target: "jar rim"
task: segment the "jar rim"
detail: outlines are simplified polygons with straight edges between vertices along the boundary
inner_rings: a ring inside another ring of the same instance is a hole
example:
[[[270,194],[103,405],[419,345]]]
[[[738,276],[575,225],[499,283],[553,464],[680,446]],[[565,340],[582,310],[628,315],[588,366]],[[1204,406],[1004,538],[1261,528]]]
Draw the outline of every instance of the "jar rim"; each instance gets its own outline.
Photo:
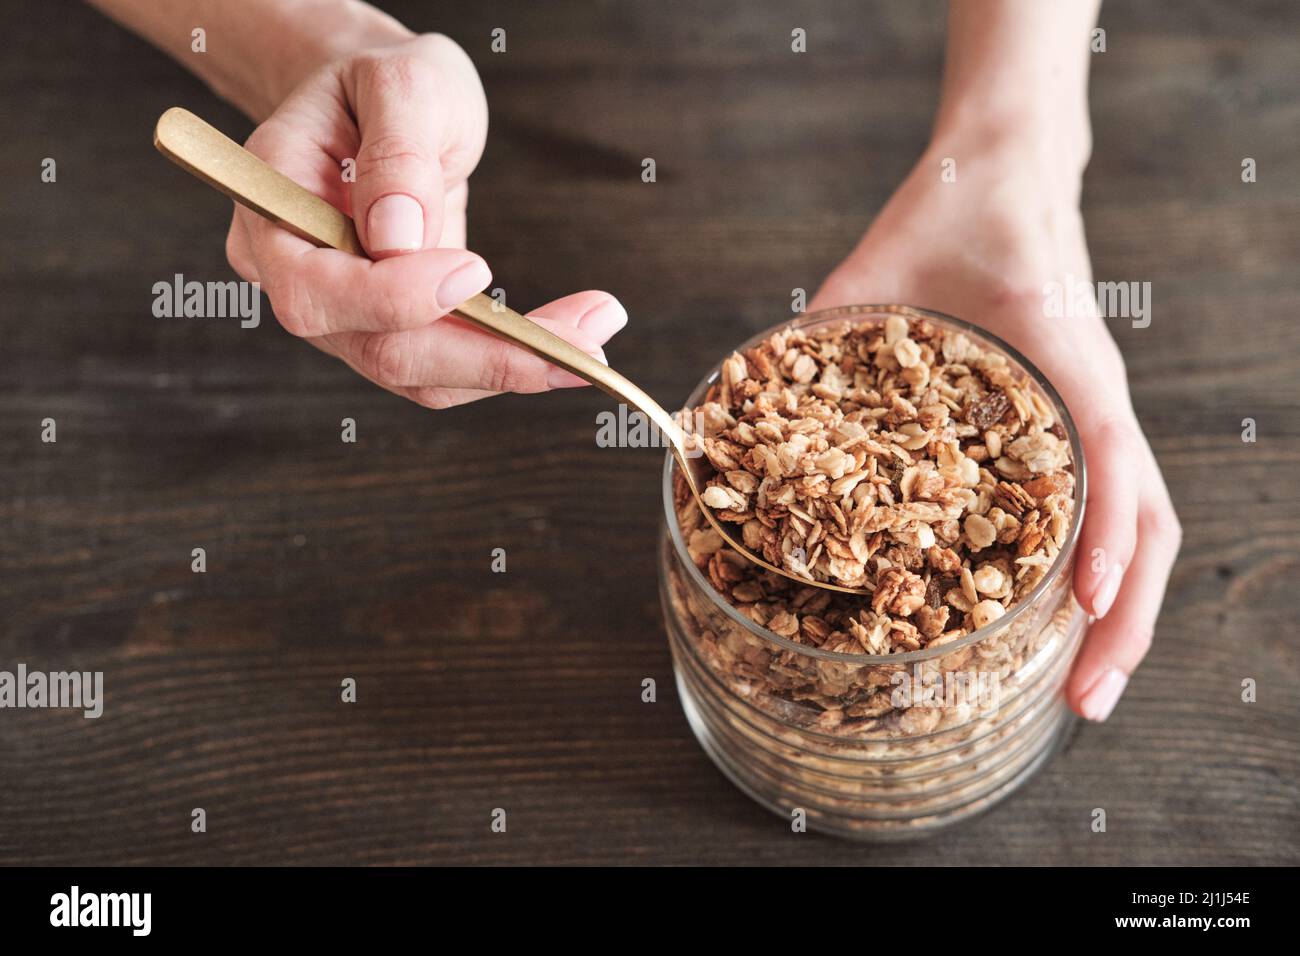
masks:
[[[983,641],[1010,626],[1037,603],[1042,594],[1052,587],[1072,558],[1081,529],[1086,500],[1087,471],[1080,437],[1068,409],[1047,377],[1023,355],[999,337],[964,320],[937,311],[901,304],[843,306],[815,311],[768,328],[740,344],[734,351],[750,349],[777,332],[812,327],[847,319],[899,315],[930,320],[967,334],[999,351],[1019,367],[1043,393],[1066,432],[1070,444],[1075,481],[1073,513],[1066,540],[1044,576],[1024,598],[1000,618],[949,644],[892,654],[856,654],[828,651],[793,641],[754,622],[721,596],[690,556],[677,519],[673,491],[673,476],[676,465],[670,450],[665,455],[662,484],[664,516],[672,546],[691,579],[725,615],[757,637],[784,649],[813,659],[860,666],[900,665],[930,660]],[[697,405],[720,373],[721,361],[693,389],[684,405],[687,410]]]

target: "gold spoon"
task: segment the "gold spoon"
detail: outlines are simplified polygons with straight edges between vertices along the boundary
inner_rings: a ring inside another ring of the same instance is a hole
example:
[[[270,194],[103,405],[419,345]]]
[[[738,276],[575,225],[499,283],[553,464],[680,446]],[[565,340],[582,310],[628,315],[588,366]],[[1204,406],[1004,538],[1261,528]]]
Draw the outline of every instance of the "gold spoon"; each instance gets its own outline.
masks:
[[[170,160],[247,208],[317,246],[364,255],[351,219],[321,198],[291,180],[184,108],[173,107],[160,116],[154,132],[154,146]],[[668,440],[681,473],[704,516],[728,545],[755,564],[801,583],[842,592],[865,595],[871,592],[808,579],[770,563],[748,549],[725,528],[702,498],[710,467],[693,435],[686,434],[667,411],[631,381],[534,322],[480,293],[455,308],[454,315],[594,384],[616,399],[644,413]]]

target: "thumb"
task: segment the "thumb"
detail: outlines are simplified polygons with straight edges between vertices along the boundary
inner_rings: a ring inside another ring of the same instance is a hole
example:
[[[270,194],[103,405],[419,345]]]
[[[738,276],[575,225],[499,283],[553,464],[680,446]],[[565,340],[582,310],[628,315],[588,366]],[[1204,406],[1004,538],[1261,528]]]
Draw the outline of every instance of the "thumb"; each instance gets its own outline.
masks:
[[[440,154],[442,138],[437,81],[432,64],[418,57],[392,54],[361,59],[354,67],[354,100],[361,140],[356,160],[356,180],[351,185],[350,203],[362,245],[373,259],[436,246],[441,234],[445,196]]]

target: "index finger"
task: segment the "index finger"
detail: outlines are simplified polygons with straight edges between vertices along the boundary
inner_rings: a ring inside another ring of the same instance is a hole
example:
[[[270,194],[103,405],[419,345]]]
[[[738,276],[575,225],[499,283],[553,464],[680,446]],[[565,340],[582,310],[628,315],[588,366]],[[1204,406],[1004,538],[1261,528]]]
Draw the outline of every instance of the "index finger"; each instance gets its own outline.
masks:
[[[481,257],[461,249],[428,249],[376,262],[334,249],[318,248],[267,222],[250,226],[250,250],[277,319],[295,336],[312,337],[343,332],[383,333],[404,331],[428,325],[488,286],[492,274]]]

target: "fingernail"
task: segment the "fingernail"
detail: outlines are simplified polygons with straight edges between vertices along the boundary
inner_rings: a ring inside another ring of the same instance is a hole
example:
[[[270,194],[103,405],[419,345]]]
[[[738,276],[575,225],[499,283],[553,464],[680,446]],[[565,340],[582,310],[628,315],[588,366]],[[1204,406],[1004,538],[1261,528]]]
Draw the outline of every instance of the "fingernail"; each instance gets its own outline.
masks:
[[[1112,667],[1105,671],[1094,683],[1080,702],[1080,712],[1085,718],[1097,722],[1103,722],[1108,718],[1126,687],[1129,678],[1121,671]]]
[[[607,299],[584,314],[578,322],[578,328],[603,343],[625,326],[628,320],[627,311],[617,299]]]
[[[1106,572],[1093,597],[1093,612],[1097,619],[1103,618],[1112,606],[1119,591],[1124,571],[1122,564],[1114,563]]]
[[[491,272],[483,260],[475,258],[458,268],[444,278],[438,289],[436,296],[440,307],[446,309],[454,308],[485,288],[491,279]]]
[[[372,252],[419,250],[422,246],[424,237],[424,219],[422,205],[413,197],[403,194],[390,194],[375,201],[370,207],[367,220],[369,245]]]

